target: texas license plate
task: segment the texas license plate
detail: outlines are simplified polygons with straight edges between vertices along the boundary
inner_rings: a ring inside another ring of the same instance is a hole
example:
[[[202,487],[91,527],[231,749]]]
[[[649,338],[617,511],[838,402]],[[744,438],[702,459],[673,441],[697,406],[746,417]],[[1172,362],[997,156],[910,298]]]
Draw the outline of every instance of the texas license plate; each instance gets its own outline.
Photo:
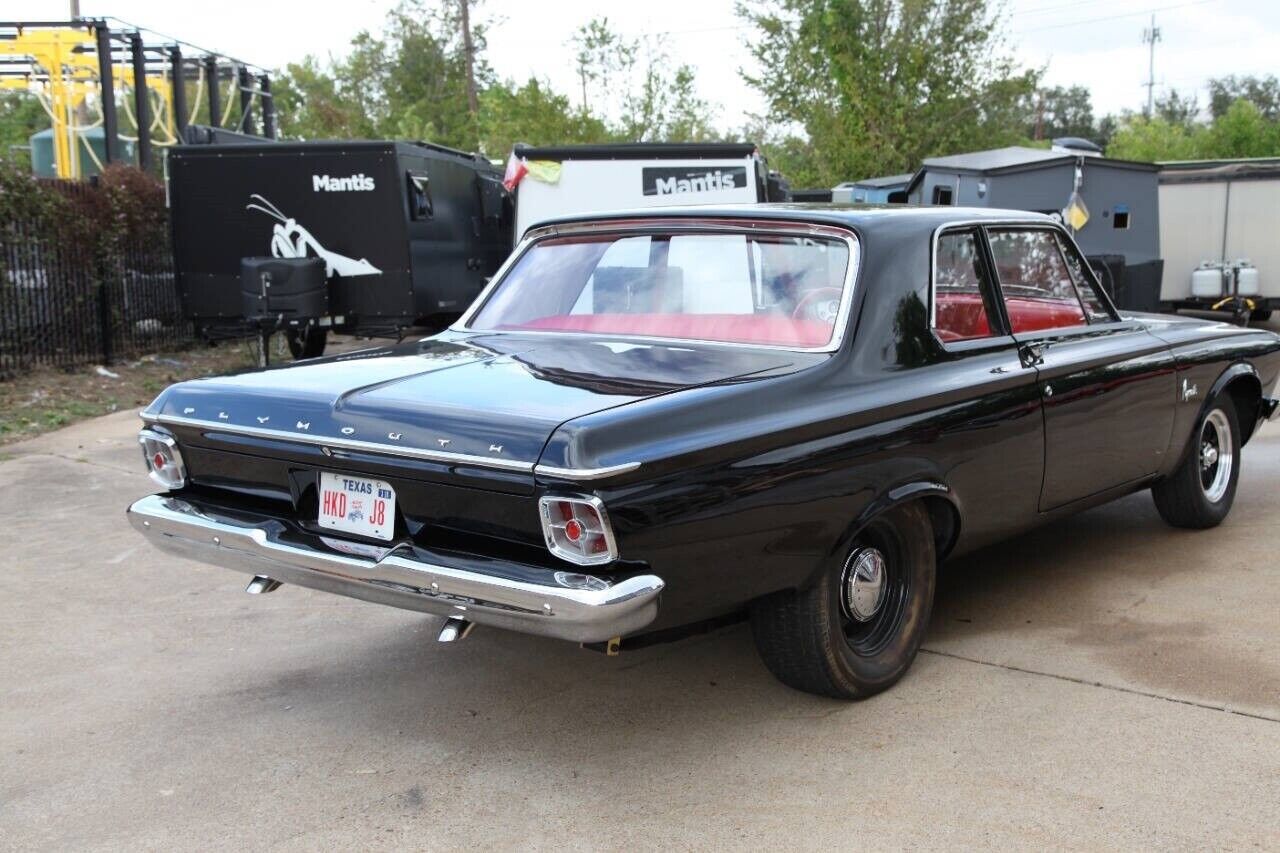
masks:
[[[396,497],[393,489],[388,483],[378,480],[325,472],[320,472],[320,485],[318,524],[323,527],[373,538],[391,540],[394,534]]]

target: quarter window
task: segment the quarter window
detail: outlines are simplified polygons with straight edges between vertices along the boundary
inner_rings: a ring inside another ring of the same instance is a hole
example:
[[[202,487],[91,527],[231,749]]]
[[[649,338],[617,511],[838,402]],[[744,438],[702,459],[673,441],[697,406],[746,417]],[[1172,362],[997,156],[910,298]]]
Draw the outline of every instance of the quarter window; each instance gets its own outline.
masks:
[[[984,298],[982,280],[982,262],[975,233],[971,231],[945,232],[938,238],[934,275],[934,331],[940,340],[947,342],[991,337],[993,333],[988,309]]]
[[[1092,277],[1085,272],[1083,261],[1073,247],[1067,244],[1061,235],[1057,235],[1060,248],[1067,264],[1068,269],[1088,315],[1090,322],[1104,322],[1114,319],[1100,295]]]
[[[1070,271],[1053,232],[1047,229],[1021,230],[1008,229],[989,231],[989,241],[1001,290],[1007,309],[1011,330],[1014,334],[1087,324],[1087,318]]]

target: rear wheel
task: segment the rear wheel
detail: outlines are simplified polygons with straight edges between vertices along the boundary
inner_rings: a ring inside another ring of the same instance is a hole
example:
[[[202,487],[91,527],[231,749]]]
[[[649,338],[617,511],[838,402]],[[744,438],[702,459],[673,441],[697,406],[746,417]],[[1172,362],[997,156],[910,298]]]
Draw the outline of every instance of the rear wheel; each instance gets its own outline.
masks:
[[[1169,524],[1178,527],[1200,529],[1216,526],[1226,517],[1232,505],[1238,482],[1241,444],[1236,409],[1231,397],[1224,394],[1215,399],[1198,424],[1193,446],[1176,471],[1151,489],[1159,515]]]
[[[925,506],[916,502],[891,509],[871,521],[858,535],[850,548],[811,587],[774,594],[752,604],[751,627],[759,652],[770,671],[785,684],[804,691],[844,699],[863,699],[890,687],[906,672],[916,655],[928,623],[934,595],[936,559],[932,529]]]
[[[301,359],[318,357],[323,354],[327,341],[327,329],[316,326],[306,326],[299,328],[291,328],[286,330],[286,338],[291,353],[295,359]]]

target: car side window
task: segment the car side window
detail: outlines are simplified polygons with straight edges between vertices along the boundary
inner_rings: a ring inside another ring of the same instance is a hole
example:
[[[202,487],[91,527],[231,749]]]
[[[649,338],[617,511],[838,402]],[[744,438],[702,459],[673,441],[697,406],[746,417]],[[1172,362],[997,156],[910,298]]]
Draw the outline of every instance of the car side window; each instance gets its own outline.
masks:
[[[1099,293],[1093,277],[1085,271],[1084,262],[1074,248],[1058,234],[1059,247],[1065,259],[1072,278],[1091,323],[1112,321],[1116,319],[1107,307],[1105,302]]]
[[[1005,302],[1012,334],[1088,324],[1088,320],[1073,278],[1053,232],[1047,229],[992,229],[988,235],[1001,292]]]
[[[936,248],[933,289],[933,327],[936,335],[943,343],[991,337],[995,335],[983,290],[983,265],[976,233],[972,230],[943,232],[938,238]]]

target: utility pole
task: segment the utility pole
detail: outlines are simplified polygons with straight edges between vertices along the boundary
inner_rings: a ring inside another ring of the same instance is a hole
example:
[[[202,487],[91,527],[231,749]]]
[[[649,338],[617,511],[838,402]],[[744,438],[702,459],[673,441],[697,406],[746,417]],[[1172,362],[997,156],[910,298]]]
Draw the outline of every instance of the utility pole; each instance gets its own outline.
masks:
[[[1150,27],[1145,29],[1143,33],[1143,43],[1149,45],[1149,70],[1148,81],[1145,85],[1148,89],[1148,93],[1146,109],[1146,116],[1150,119],[1153,109],[1154,71],[1154,54],[1156,42],[1161,41],[1161,30],[1156,26],[1154,13],[1152,14]]]

